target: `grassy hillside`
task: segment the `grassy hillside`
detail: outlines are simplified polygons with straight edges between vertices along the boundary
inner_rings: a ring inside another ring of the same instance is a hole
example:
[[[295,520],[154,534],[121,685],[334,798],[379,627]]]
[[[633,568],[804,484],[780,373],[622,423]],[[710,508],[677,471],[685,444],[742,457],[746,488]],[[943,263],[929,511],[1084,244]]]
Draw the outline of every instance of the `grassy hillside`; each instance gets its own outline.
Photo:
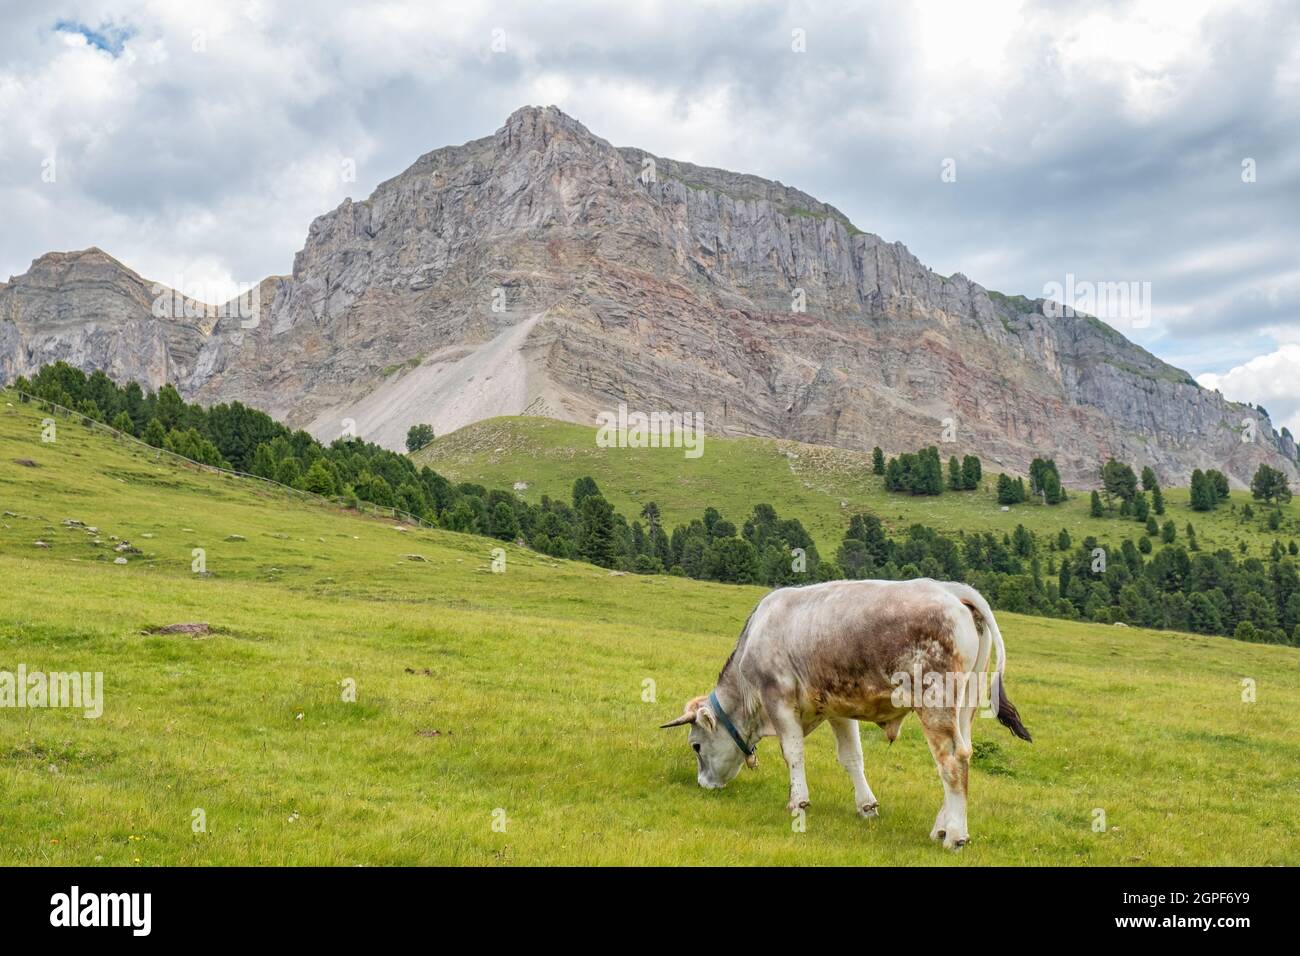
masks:
[[[786,775],[774,740],[760,745],[761,766],[718,793],[698,790],[683,733],[655,729],[689,695],[708,690],[759,590],[660,577],[622,576],[508,547],[505,573],[488,570],[493,540],[414,530],[289,498],[239,480],[181,469],[62,420],[55,443],[40,442],[40,412],[0,400],[0,554],[0,670],[102,671],[105,712],[95,721],[68,710],[0,708],[0,865],[716,863],[797,864],[1294,864],[1300,861],[1300,825],[1296,820],[1300,671],[1296,650],[1201,637],[999,615],[1009,648],[1009,687],[1037,742],[1025,746],[988,721],[978,721],[970,809],[973,843],[956,855],[926,839],[942,792],[915,720],[888,749],[874,726],[863,729],[869,779],[883,806],[879,821],[859,821],[826,729],[810,739],[808,832],[794,833],[785,811]],[[177,622],[207,622],[208,636],[149,633]],[[1242,678],[1257,682],[1257,703],[1241,702]],[[194,548],[205,548],[207,575],[192,572]],[[142,551],[115,565],[123,538]],[[192,831],[195,809],[205,812],[207,832]],[[683,491],[673,509],[704,504]],[[1104,833],[1091,828],[1098,808],[1107,814]],[[348,680],[356,682],[356,702],[341,699]],[[651,679],[658,701],[642,700]]]
[[[861,452],[768,439],[706,437],[702,457],[686,460],[681,449],[626,449],[596,447],[594,428],[542,418],[514,417],[486,420],[440,438],[414,457],[454,480],[507,488],[524,481],[523,498],[534,503],[544,494],[568,500],[574,478],[590,474],[618,510],[632,518],[648,500],[658,502],[668,527],[697,518],[709,504],[740,525],[757,502],[772,504],[782,517],[799,517],[824,555],[832,558],[853,513],[874,513],[895,533],[917,522],[944,531],[1012,532],[1018,523],[1044,536],[1066,528],[1076,543],[1089,535],[1116,542],[1145,533],[1135,520],[1089,517],[1089,490],[1073,490],[1069,501],[1052,507],[1030,502],[1002,512],[993,489],[998,466],[985,460],[983,486],[976,491],[916,497],[884,491],[882,478],[871,473],[870,449]],[[1283,530],[1271,533],[1264,528],[1262,507],[1255,503],[1256,518],[1248,522],[1228,507],[1234,502],[1239,510],[1250,498],[1248,491],[1233,491],[1231,501],[1210,513],[1191,511],[1186,488],[1165,489],[1167,512],[1157,521],[1175,520],[1181,539],[1187,522],[1193,522],[1203,551],[1227,547],[1237,554],[1242,541],[1253,556],[1265,557],[1274,540],[1300,539],[1300,499],[1285,505]],[[948,454],[962,455],[961,447],[939,448],[946,466]]]

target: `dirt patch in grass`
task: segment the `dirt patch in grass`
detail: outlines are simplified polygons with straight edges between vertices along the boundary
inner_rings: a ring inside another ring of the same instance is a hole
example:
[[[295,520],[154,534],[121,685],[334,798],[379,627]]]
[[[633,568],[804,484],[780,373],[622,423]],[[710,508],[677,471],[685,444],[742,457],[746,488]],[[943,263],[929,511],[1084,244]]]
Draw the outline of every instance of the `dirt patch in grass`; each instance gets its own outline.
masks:
[[[100,766],[117,758],[117,752],[110,750],[97,751],[75,746],[69,743],[61,744],[47,744],[35,741],[28,741],[22,744],[10,747],[0,752],[0,762],[18,762],[38,764],[48,764],[56,768],[74,768]]]
[[[209,624],[204,622],[186,622],[152,627],[147,629],[145,633],[154,634],[186,634],[194,636],[206,636],[214,631]]]

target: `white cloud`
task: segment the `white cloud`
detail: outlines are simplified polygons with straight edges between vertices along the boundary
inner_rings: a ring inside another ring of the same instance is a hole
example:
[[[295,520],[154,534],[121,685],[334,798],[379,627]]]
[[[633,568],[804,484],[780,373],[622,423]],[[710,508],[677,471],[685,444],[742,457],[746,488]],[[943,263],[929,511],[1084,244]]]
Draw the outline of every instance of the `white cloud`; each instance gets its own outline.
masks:
[[[1220,390],[1229,400],[1261,404],[1269,413],[1273,424],[1279,428],[1286,426],[1293,435],[1300,436],[1300,344],[1285,344],[1272,353],[1259,356],[1222,374],[1207,373],[1198,377],[1198,382],[1206,388]]]
[[[820,6],[774,0],[698,5],[569,0],[561,15],[546,4],[323,0],[210,0],[198,8],[165,0],[61,0],[58,11],[0,1],[0,210],[0,279],[47,251],[99,246],[151,279],[179,274],[250,281],[288,270],[312,220],[349,196],[358,200],[429,150],[491,134],[520,105],[555,103],[614,144],[782,180],[837,206],[862,228],[905,244],[942,275],[960,271],[992,289],[1033,295],[1068,273],[1092,282],[1152,282],[1154,322],[1138,339],[1166,354],[1220,355],[1215,369],[1288,340],[1271,331],[1300,326],[1300,288],[1289,252],[1300,245],[1300,96],[1300,7],[1282,0],[1241,10],[1205,1],[1061,4],[1050,0],[938,0],[911,8],[888,2]],[[1240,181],[1242,157],[1258,161],[1258,182]],[[42,182],[42,161],[57,158],[57,183]],[[806,30],[806,53],[791,51],[791,29]],[[957,162],[957,181],[940,182],[941,162]],[[356,160],[354,183],[339,174],[343,159]],[[104,50],[86,36],[126,37]],[[493,30],[503,30],[506,52],[492,52]]]

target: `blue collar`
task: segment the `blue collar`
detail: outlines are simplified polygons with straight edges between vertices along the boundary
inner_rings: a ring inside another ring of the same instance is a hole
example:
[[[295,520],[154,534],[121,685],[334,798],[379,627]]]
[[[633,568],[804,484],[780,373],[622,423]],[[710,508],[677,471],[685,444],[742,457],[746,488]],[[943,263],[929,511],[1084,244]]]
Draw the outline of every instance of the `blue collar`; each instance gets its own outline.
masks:
[[[710,703],[715,713],[737,746],[746,757],[752,757],[756,749],[756,743],[754,747],[748,746],[721,705],[716,695],[716,691],[712,691],[709,696]]]

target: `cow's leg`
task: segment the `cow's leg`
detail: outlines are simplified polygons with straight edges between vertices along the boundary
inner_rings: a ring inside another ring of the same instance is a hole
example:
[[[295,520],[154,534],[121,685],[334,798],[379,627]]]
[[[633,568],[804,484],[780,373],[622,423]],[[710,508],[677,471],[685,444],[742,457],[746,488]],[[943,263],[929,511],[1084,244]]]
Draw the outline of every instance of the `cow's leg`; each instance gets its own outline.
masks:
[[[959,708],[958,725],[960,732],[959,749],[964,748],[968,753],[973,753],[973,728],[974,718],[979,708],[979,682],[977,676],[973,674],[968,677],[968,688],[965,700],[966,706]]]
[[[790,777],[790,797],[787,809],[791,811],[809,806],[809,799],[804,758],[804,732],[802,724],[797,715],[786,705],[779,703],[766,703],[769,717],[779,739],[783,757],[788,765]]]
[[[864,772],[864,761],[858,724],[857,720],[846,718],[831,718],[830,723],[837,741],[837,754],[839,762],[849,776],[854,786],[855,804],[858,813],[865,818],[878,817],[878,803],[868,784]]]
[[[975,711],[979,711],[979,674],[966,674],[966,694],[962,702],[966,705],[959,708],[958,727],[961,727],[962,739],[966,741],[967,747],[972,747],[971,729],[975,722]]]
[[[959,712],[954,708],[922,708],[918,713],[944,789],[945,796],[931,833],[931,839],[942,839],[946,848],[960,847],[966,843],[968,838],[966,810],[966,798],[971,748],[961,733]]]

